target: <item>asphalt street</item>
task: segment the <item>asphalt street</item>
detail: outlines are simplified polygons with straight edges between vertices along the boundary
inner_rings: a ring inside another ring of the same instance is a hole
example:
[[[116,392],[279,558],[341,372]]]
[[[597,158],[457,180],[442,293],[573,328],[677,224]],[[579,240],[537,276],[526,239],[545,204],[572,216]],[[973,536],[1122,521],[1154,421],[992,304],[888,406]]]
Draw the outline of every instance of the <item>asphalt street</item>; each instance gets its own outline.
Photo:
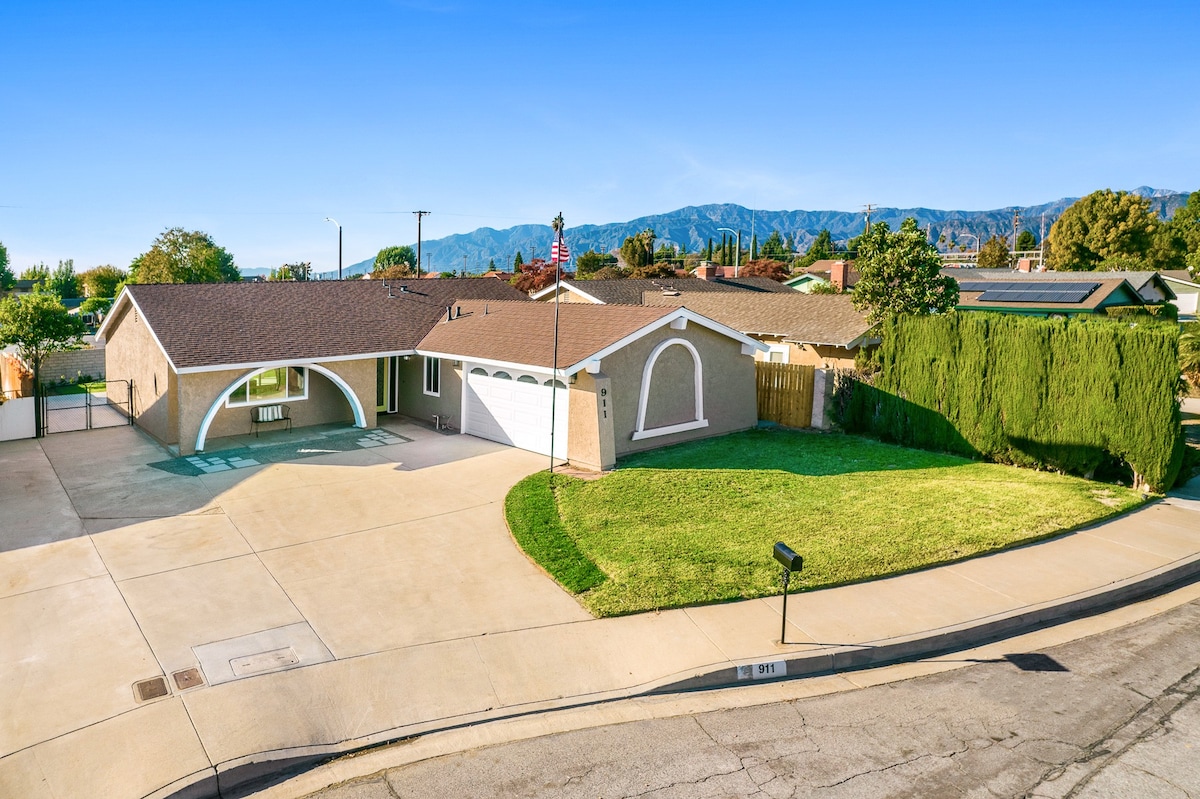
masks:
[[[813,698],[581,730],[469,751],[398,767],[310,795],[322,799],[385,799],[441,796],[689,799],[695,797],[1137,797],[1143,799],[1200,795],[1200,599],[1127,627],[1038,652],[1015,652],[940,674]]]

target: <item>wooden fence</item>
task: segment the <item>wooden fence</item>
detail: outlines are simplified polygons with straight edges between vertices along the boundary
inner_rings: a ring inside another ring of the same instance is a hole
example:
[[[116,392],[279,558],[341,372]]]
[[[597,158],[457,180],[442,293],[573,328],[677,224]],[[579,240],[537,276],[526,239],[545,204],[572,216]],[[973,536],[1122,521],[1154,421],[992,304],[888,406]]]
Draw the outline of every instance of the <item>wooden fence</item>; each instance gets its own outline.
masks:
[[[756,362],[756,372],[758,419],[773,422],[788,427],[803,428],[811,426],[814,393],[815,367],[809,365]]]

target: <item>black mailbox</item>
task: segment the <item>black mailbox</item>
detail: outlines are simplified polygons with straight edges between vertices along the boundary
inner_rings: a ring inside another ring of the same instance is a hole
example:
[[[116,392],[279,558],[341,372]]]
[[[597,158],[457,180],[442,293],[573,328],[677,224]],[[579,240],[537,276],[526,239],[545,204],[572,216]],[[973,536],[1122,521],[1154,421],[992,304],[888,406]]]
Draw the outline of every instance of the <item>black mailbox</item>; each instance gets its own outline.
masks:
[[[803,558],[782,542],[777,542],[774,547],[774,558],[781,563],[785,569],[794,572],[799,572],[802,568]]]

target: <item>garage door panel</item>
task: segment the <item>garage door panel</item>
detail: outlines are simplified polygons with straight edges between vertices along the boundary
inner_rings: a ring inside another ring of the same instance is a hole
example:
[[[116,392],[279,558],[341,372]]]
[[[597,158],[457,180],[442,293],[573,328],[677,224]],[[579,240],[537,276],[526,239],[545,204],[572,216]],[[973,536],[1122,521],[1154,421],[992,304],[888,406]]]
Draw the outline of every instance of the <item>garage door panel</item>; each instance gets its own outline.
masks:
[[[555,427],[555,456],[565,458],[568,430],[567,415],[568,390],[554,389],[544,383],[550,376],[541,376],[537,382],[500,379],[468,372],[467,387],[467,406],[468,432],[481,437],[548,455],[550,443],[550,424],[552,409],[558,413]]]

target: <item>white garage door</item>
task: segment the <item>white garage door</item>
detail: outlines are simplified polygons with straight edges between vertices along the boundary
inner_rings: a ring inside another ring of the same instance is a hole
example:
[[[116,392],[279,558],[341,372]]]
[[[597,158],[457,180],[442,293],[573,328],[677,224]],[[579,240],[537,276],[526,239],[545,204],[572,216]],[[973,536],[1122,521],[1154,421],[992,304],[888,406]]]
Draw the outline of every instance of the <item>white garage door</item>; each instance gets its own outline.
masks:
[[[466,400],[464,432],[524,449],[548,455],[550,448],[550,426],[552,398],[557,418],[554,431],[554,457],[566,459],[568,427],[568,389],[559,380],[557,388],[551,388],[550,375],[466,364],[467,370]]]

